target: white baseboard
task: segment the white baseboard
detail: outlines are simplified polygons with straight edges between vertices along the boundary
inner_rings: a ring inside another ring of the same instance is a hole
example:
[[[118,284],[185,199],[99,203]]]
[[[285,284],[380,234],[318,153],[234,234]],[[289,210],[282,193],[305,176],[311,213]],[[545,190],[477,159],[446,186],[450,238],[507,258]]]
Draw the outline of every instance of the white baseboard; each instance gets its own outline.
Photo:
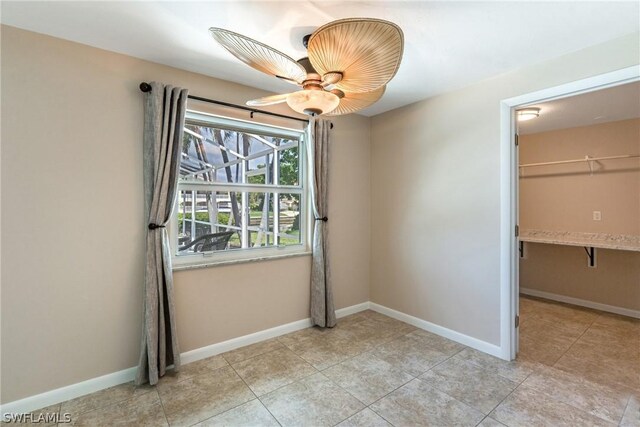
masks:
[[[45,407],[59,403],[107,388],[132,381],[135,377],[136,367],[127,369],[60,388],[2,405],[0,411],[3,416],[7,413],[27,413]],[[365,310],[371,309],[396,319],[492,355],[501,357],[501,351],[500,347],[477,339],[429,322],[371,302],[366,302],[337,310],[335,315],[339,318]],[[311,319],[304,319],[261,331],[182,353],[181,360],[184,365],[241,347],[259,342],[309,327],[311,323]]]
[[[520,293],[526,295],[542,298],[575,305],[594,309],[640,319],[640,310],[636,310],[619,307],[571,297],[537,290],[528,288],[520,288]]]
[[[501,347],[463,334],[459,332],[446,328],[416,317],[400,312],[378,304],[370,302],[370,308],[375,311],[427,331],[441,336],[488,354],[501,358],[503,358],[503,353]]]
[[[341,309],[336,310],[336,316],[338,319],[343,317],[363,311],[370,309],[370,302],[365,302],[363,303],[362,303],[351,306]]]
[[[181,363],[186,364],[207,358],[245,346],[283,335],[303,329],[312,326],[311,318],[308,318],[272,328],[218,343],[192,350],[181,354]],[[369,302],[363,303],[336,310],[336,317],[339,318],[369,309]]]
[[[88,380],[8,403],[2,405],[0,409],[2,415],[9,413],[26,413],[72,399],[104,389],[135,380],[136,366],[127,369]],[[311,319],[308,318],[261,331],[182,353],[181,358],[182,364],[187,364],[241,347],[259,342],[312,326]],[[335,315],[339,318],[369,309],[369,302],[359,304],[337,310]]]
[[[185,352],[181,354],[181,360],[182,364],[186,364],[201,360],[210,357],[248,345],[256,343],[299,330],[312,326],[311,319],[305,319],[296,321],[265,330],[235,338],[225,341]]]
[[[136,368],[134,367],[116,372],[73,384],[19,400],[7,403],[2,405],[0,411],[4,420],[5,414],[17,414],[26,413],[98,391],[135,380]]]

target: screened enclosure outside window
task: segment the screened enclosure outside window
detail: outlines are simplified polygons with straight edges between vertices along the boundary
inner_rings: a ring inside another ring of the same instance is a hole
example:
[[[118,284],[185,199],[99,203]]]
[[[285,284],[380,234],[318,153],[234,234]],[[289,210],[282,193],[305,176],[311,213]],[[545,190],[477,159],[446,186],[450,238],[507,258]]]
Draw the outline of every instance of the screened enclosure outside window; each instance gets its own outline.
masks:
[[[229,260],[258,258],[307,251],[308,208],[305,184],[304,132],[297,131],[196,113],[188,111],[185,123],[177,198],[171,230],[175,265],[207,263]]]

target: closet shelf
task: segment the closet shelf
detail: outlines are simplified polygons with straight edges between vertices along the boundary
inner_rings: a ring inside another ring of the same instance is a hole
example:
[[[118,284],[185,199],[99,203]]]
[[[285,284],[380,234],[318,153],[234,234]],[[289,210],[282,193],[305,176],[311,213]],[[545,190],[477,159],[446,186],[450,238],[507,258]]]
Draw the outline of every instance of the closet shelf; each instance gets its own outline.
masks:
[[[572,246],[578,246],[590,248],[613,249],[617,250],[636,251],[640,252],[640,236],[636,235],[606,234],[608,233],[592,233],[561,231],[539,230],[521,230],[519,234],[519,241],[524,242],[541,243]]]

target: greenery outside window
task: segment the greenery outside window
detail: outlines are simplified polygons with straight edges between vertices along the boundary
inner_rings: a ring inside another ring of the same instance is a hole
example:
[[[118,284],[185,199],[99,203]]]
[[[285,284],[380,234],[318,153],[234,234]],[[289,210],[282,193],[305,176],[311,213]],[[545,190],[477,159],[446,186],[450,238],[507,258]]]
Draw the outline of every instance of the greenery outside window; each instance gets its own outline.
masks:
[[[309,213],[306,181],[304,139],[305,135],[303,131],[252,123],[189,111],[185,123],[177,197],[170,231],[175,267],[262,258],[308,252]]]

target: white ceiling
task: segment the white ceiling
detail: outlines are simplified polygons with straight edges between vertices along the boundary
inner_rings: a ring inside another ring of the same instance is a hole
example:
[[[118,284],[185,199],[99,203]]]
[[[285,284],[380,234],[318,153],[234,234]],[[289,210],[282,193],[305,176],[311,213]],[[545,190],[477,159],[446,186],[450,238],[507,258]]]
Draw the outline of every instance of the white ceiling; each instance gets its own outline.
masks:
[[[400,25],[405,35],[405,53],[399,72],[390,83],[383,99],[362,113],[370,116],[468,85],[486,78],[574,51],[640,30],[640,3],[636,1],[622,2],[458,2],[374,1],[344,2],[307,0],[294,2],[272,1],[223,1],[211,2],[169,1],[72,1],[22,2],[2,1],[0,19],[2,23],[62,38],[275,92],[291,91],[291,85],[262,74],[238,61],[210,38],[208,28],[212,26],[227,28],[266,43],[296,59],[306,56],[301,43],[302,36],[332,20],[349,17],[372,17],[390,20]]]
[[[621,85],[547,102],[535,104],[527,107],[537,107],[541,109],[539,118],[519,123],[518,128],[520,134],[529,134],[581,126],[585,126],[635,118],[640,118],[640,82]]]

